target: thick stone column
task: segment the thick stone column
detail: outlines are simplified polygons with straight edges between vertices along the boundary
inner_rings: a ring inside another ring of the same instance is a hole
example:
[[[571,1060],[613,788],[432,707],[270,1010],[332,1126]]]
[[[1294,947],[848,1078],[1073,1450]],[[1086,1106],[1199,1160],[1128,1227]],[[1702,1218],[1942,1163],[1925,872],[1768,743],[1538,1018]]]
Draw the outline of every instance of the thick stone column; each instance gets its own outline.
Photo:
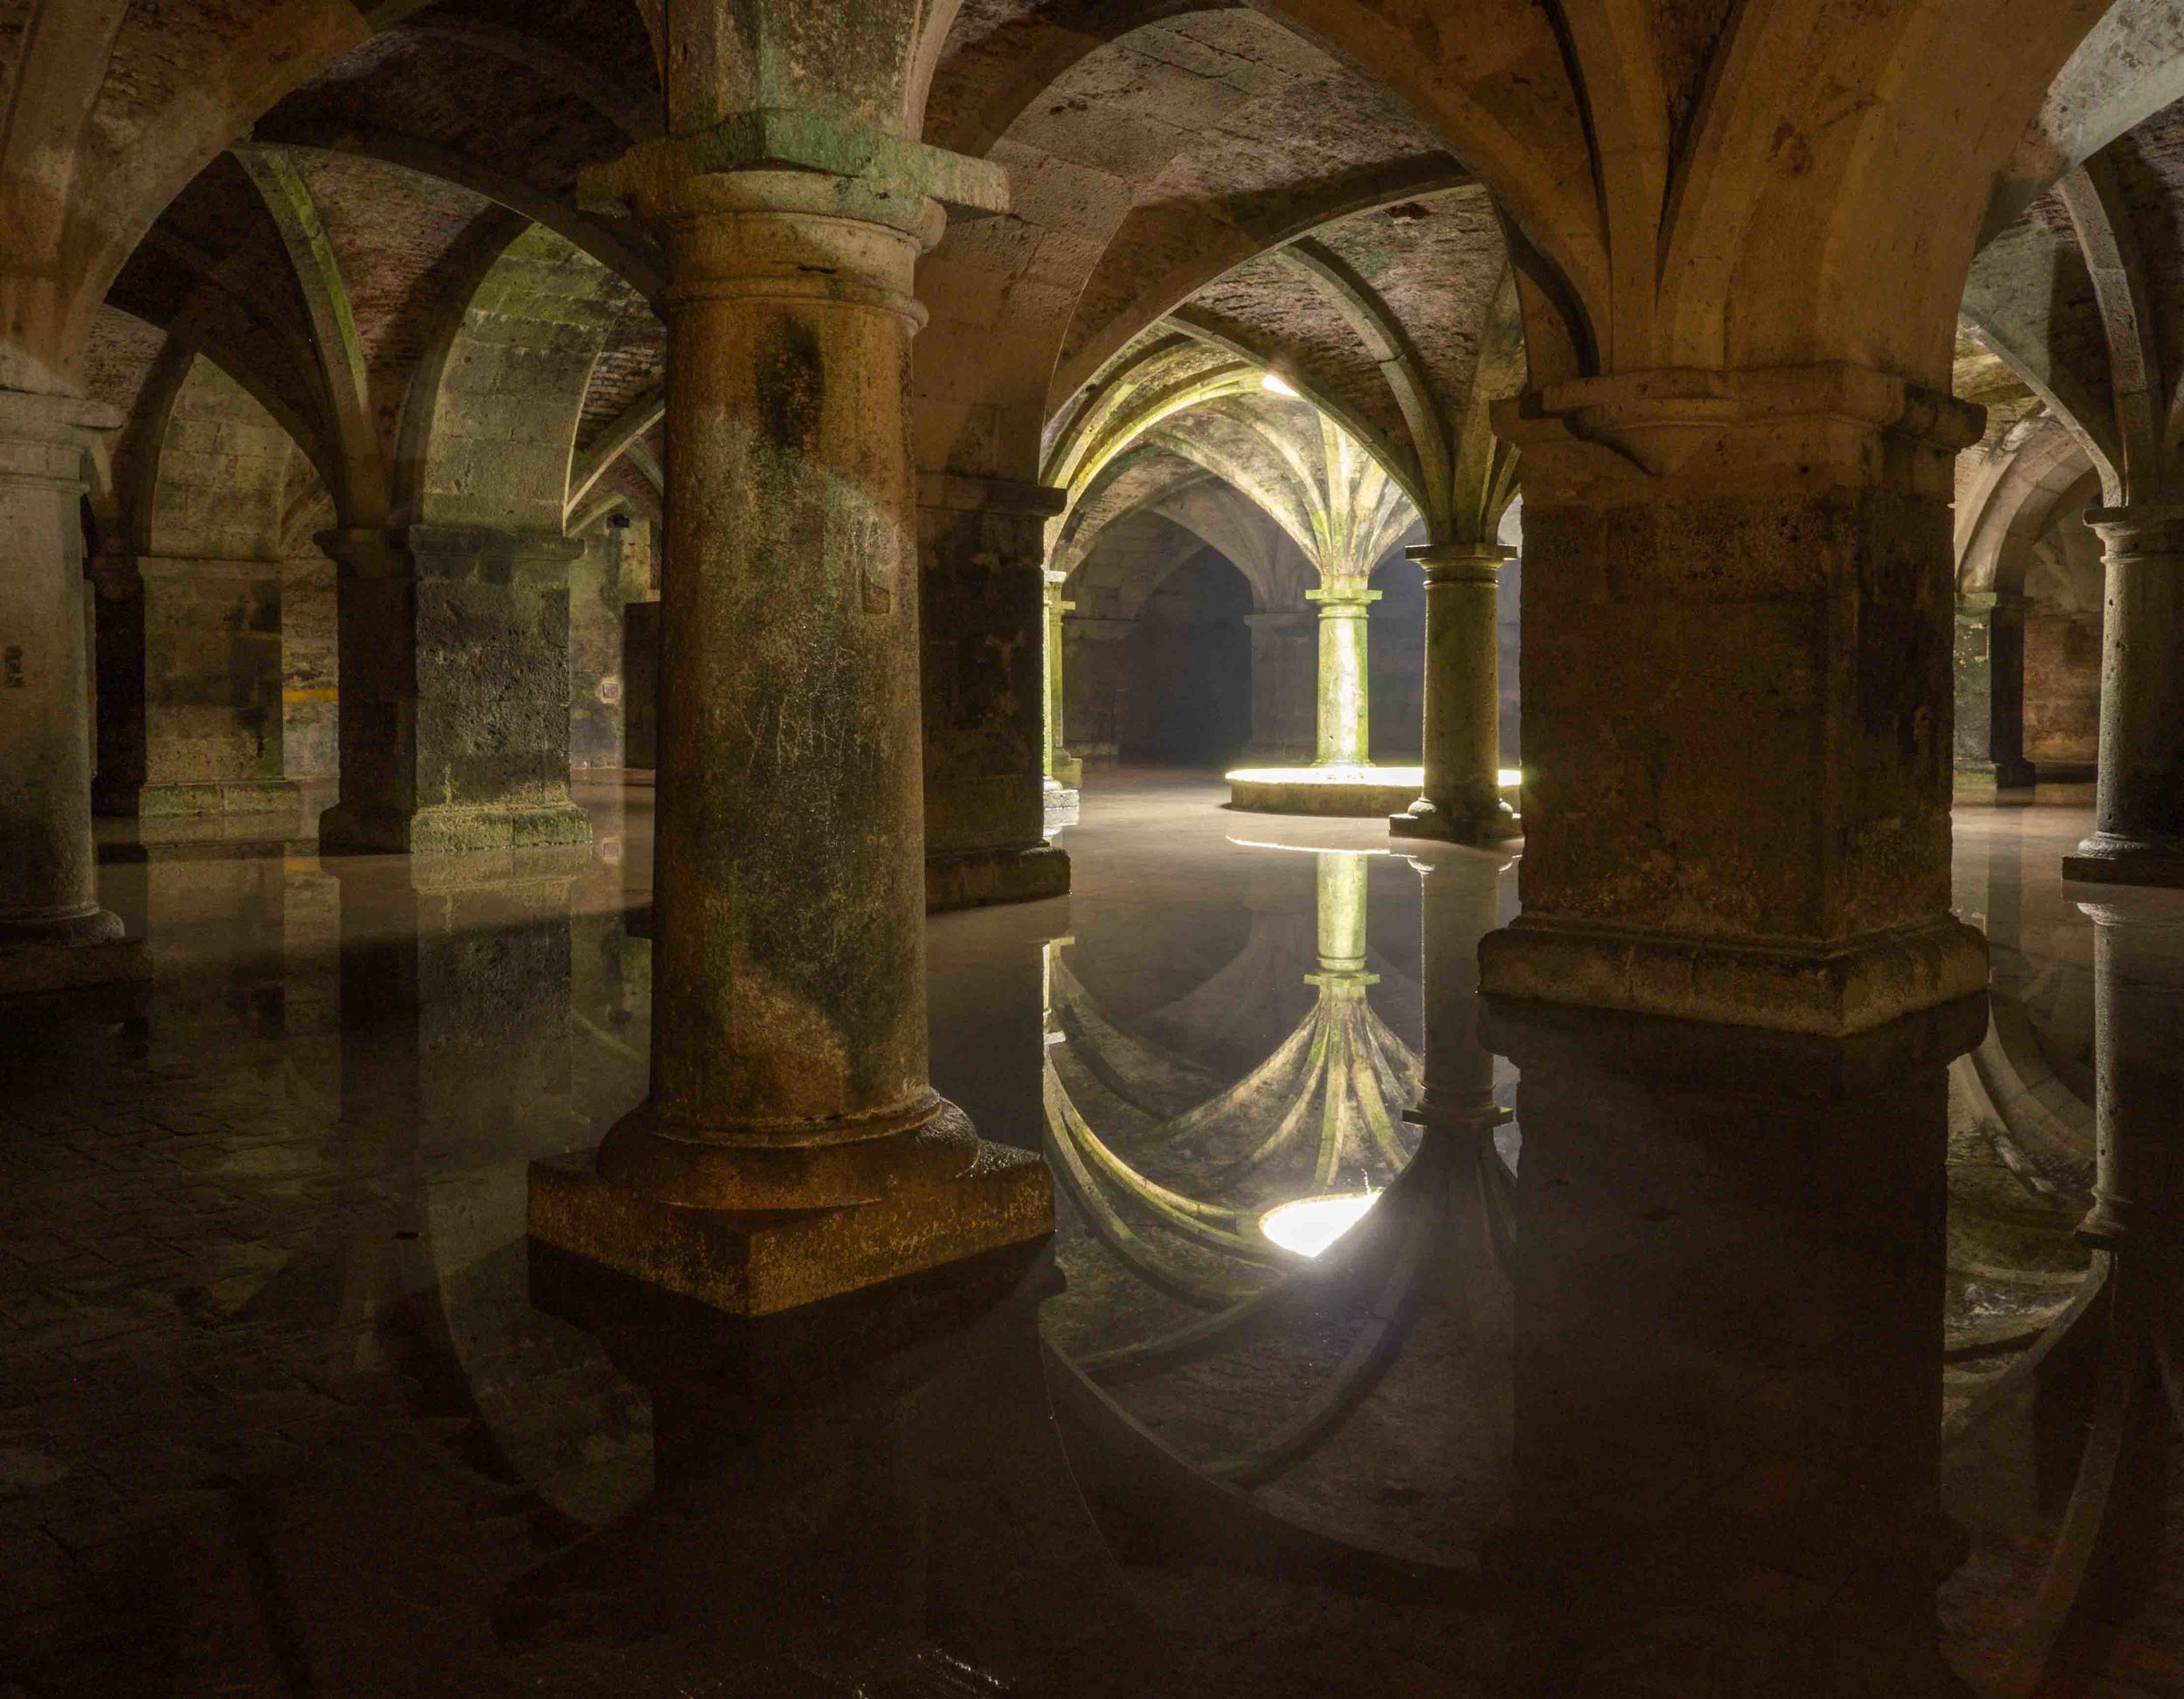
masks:
[[[2023,652],[2025,602],[2021,598],[1973,591],[1957,597],[1955,644],[1954,798],[1959,801],[1993,800],[2000,791],[2028,789],[2035,783],[2033,767],[2023,756]]]
[[[1250,633],[1252,671],[1252,741],[1245,765],[1294,765],[1310,761],[1317,743],[1317,662],[1316,650],[1317,615],[1308,608],[1269,610],[1245,616]]]
[[[320,840],[328,849],[433,853],[588,841],[590,819],[569,798],[569,565],[584,546],[575,539],[416,524],[397,530],[328,532],[318,541],[339,564],[340,800],[320,818]]]
[[[1380,598],[1381,592],[1367,590],[1360,582],[1343,581],[1306,591],[1307,598],[1319,604],[1319,655],[1315,766],[1365,765],[1370,761],[1367,619],[1369,605]]]
[[[121,922],[99,904],[91,827],[91,739],[80,502],[85,488],[88,431],[116,423],[89,404],[66,397],[0,390],[0,994],[38,991],[146,977],[142,947],[121,940]]]
[[[1061,597],[1067,574],[1043,569],[1046,615],[1044,650],[1046,701],[1044,770],[1050,803],[1055,791],[1075,791],[1082,784],[1082,761],[1066,747],[1063,632],[1063,617],[1075,611],[1076,604]]]
[[[1136,624],[1135,619],[1089,618],[1071,613],[1064,622],[1065,648],[1076,658],[1065,668],[1066,726],[1070,728],[1073,754],[1079,759],[1114,759],[1118,756],[1128,689],[1127,640]]]
[[[94,573],[98,584],[100,766],[93,797],[99,813],[149,818],[213,815],[292,815],[300,805],[300,789],[284,772],[280,570],[279,561],[101,556]]]
[[[1787,1030],[1848,1034],[1980,990],[1986,981],[1984,940],[1950,915],[1952,455],[1976,434],[1980,411],[1864,368],[1834,365],[1745,371],[1635,374],[1559,383],[1497,409],[1496,425],[1526,457],[1524,679],[1527,727],[1523,915],[1482,945],[1483,981],[1490,992]]]
[[[2065,878],[2114,883],[2184,887],[2184,506],[2150,505],[2129,509],[2091,509],[2085,517],[2106,545],[2104,653],[2096,830],[2064,863]]]
[[[1065,492],[1000,480],[928,473],[918,479],[927,900],[933,910],[1063,895],[1068,888],[1068,857],[1045,839],[1047,681],[1043,659],[1047,617],[1043,561],[1045,521],[1066,502]]]
[[[1422,795],[1406,811],[1390,818],[1391,832],[1399,836],[1471,843],[1496,841],[1517,835],[1515,814],[1500,795],[1500,698],[1497,591],[1500,567],[1514,552],[1496,543],[1427,544],[1406,552],[1424,568],[1427,589]]]
[[[987,1145],[927,1081],[916,506],[905,413],[911,336],[924,318],[912,294],[913,267],[942,229],[938,193],[1003,199],[999,171],[897,141],[874,142],[901,178],[738,167],[744,151],[769,162],[831,135],[819,118],[778,127],[763,114],[721,131],[642,146],[591,186],[625,199],[664,237],[670,265],[667,504],[651,1094],[596,1152],[533,1166],[529,1226],[538,1240],[738,1314],[769,1313],[1049,1233],[1052,1180],[1036,1157]]]

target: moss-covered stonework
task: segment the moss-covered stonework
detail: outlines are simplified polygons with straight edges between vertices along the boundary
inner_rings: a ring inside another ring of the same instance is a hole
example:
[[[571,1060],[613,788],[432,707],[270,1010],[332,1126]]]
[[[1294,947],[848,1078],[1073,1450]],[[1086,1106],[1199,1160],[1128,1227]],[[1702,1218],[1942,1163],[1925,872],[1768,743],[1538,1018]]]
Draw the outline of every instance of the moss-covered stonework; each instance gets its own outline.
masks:
[[[572,769],[615,769],[635,763],[626,760],[626,727],[632,695],[631,672],[625,646],[627,606],[656,597],[649,523],[619,515],[594,528],[582,539],[585,551],[570,563],[570,576],[569,756]]]
[[[923,783],[929,906],[935,908],[1061,894],[1068,890],[1068,856],[1045,841],[1043,788],[1047,695],[1044,649],[1048,622],[1043,562],[1045,522],[1062,505],[1062,492],[992,480],[927,475],[919,480],[918,533]]]
[[[1977,434],[1977,411],[1855,367],[1820,367],[1638,380],[1585,379],[1502,410],[1496,423],[1526,455],[1524,682],[1527,717],[1524,915],[1485,944],[1486,985],[1492,991],[1766,1026],[1846,1033],[1975,990],[1985,981],[1983,943],[1949,916],[1952,631],[1950,456]]]
[[[342,716],[341,799],[320,818],[320,839],[330,847],[433,853],[588,840],[589,818],[568,798],[569,563],[582,544],[559,537],[418,526],[391,533],[332,533],[321,541],[340,563]]]

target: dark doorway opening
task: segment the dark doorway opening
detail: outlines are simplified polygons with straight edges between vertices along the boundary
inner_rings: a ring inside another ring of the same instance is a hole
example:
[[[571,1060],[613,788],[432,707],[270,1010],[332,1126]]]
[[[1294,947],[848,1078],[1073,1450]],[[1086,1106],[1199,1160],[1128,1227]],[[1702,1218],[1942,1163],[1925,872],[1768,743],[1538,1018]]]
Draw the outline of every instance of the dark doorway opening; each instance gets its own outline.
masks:
[[[1192,556],[1167,576],[1144,604],[1126,644],[1126,698],[1121,724],[1120,757],[1126,762],[1200,766],[1234,764],[1248,744],[1251,729],[1251,652],[1246,618],[1253,607],[1249,586],[1242,574],[1210,548]]]

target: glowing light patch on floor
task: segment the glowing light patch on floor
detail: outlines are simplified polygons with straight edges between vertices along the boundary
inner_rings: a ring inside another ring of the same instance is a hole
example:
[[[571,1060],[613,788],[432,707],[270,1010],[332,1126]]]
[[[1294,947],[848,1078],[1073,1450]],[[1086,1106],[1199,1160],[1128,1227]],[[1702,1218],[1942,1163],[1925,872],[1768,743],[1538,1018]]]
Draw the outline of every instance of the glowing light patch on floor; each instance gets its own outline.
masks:
[[[1303,1198],[1275,1206],[1260,1217],[1259,1228],[1268,1240],[1281,1248],[1308,1258],[1317,1258],[1344,1235],[1364,1217],[1377,1199],[1379,1192],[1369,1191],[1364,1192]]]
[[[1224,777],[1230,782],[1289,784],[1342,784],[1423,785],[1423,767],[1351,765],[1345,766],[1239,769],[1227,772]],[[1520,769],[1498,769],[1498,783],[1504,789],[1518,785],[1523,776]]]

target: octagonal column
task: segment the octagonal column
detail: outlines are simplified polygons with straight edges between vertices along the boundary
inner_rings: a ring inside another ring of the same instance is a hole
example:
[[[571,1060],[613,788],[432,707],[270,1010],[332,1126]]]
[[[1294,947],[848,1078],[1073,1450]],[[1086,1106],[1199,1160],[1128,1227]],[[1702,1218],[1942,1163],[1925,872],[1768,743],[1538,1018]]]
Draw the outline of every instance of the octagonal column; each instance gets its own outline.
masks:
[[[1876,370],[1835,364],[1731,371],[1666,371],[1571,380],[1496,408],[1496,428],[1524,454],[1526,549],[1523,613],[1526,762],[1523,914],[1482,947],[1489,993],[1833,1036],[1859,1032],[1981,990],[1987,978],[1984,940],[1952,916],[1950,829],[1953,625],[1951,505],[1955,452],[1979,434],[1980,411]]]
[[[1340,580],[1305,593],[1320,608],[1317,720],[1315,766],[1364,765],[1370,761],[1367,623],[1369,605],[1380,598],[1381,592],[1366,589],[1361,581]]]
[[[1043,573],[1046,625],[1045,647],[1047,704],[1044,774],[1049,791],[1075,790],[1082,784],[1082,762],[1065,746],[1063,617],[1075,610],[1076,604],[1061,598],[1067,574],[1047,570]]]
[[[2184,895],[2164,889],[2122,890],[2077,905],[2096,925],[2094,987],[2098,1143],[2094,1206],[2079,1229],[2082,1238],[2109,1250],[2149,1248],[2172,1255],[2184,1237],[2184,1137],[2176,1107],[2184,1098],[2184,1051],[2178,1046],[2179,1019],[2184,1016]]]
[[[1422,795],[1406,811],[1390,818],[1393,834],[1469,843],[1496,841],[1517,835],[1515,815],[1500,796],[1497,598],[1499,569],[1514,551],[1492,543],[1427,544],[1406,552],[1424,568],[1427,589]]]
[[[91,825],[91,738],[86,642],[86,611],[79,501],[85,491],[88,431],[100,410],[69,397],[0,390],[0,993],[37,991],[144,976],[141,947],[121,942],[121,922],[99,904]]]
[[[2184,505],[2151,505],[2126,509],[2095,509],[2085,517],[2105,543],[2105,625],[2096,830],[2063,864],[2067,879],[2166,887],[2184,887]]]
[[[667,549],[663,588],[651,1094],[596,1153],[533,1167],[531,1232],[560,1247],[743,1314],[776,1310],[1047,1233],[1052,1226],[1051,1180],[1035,1157],[987,1146],[927,1082],[917,520],[906,412],[916,258],[938,238],[943,212],[920,183],[772,169],[709,169],[719,151],[703,137],[639,148],[607,180],[663,237],[669,254]]]

